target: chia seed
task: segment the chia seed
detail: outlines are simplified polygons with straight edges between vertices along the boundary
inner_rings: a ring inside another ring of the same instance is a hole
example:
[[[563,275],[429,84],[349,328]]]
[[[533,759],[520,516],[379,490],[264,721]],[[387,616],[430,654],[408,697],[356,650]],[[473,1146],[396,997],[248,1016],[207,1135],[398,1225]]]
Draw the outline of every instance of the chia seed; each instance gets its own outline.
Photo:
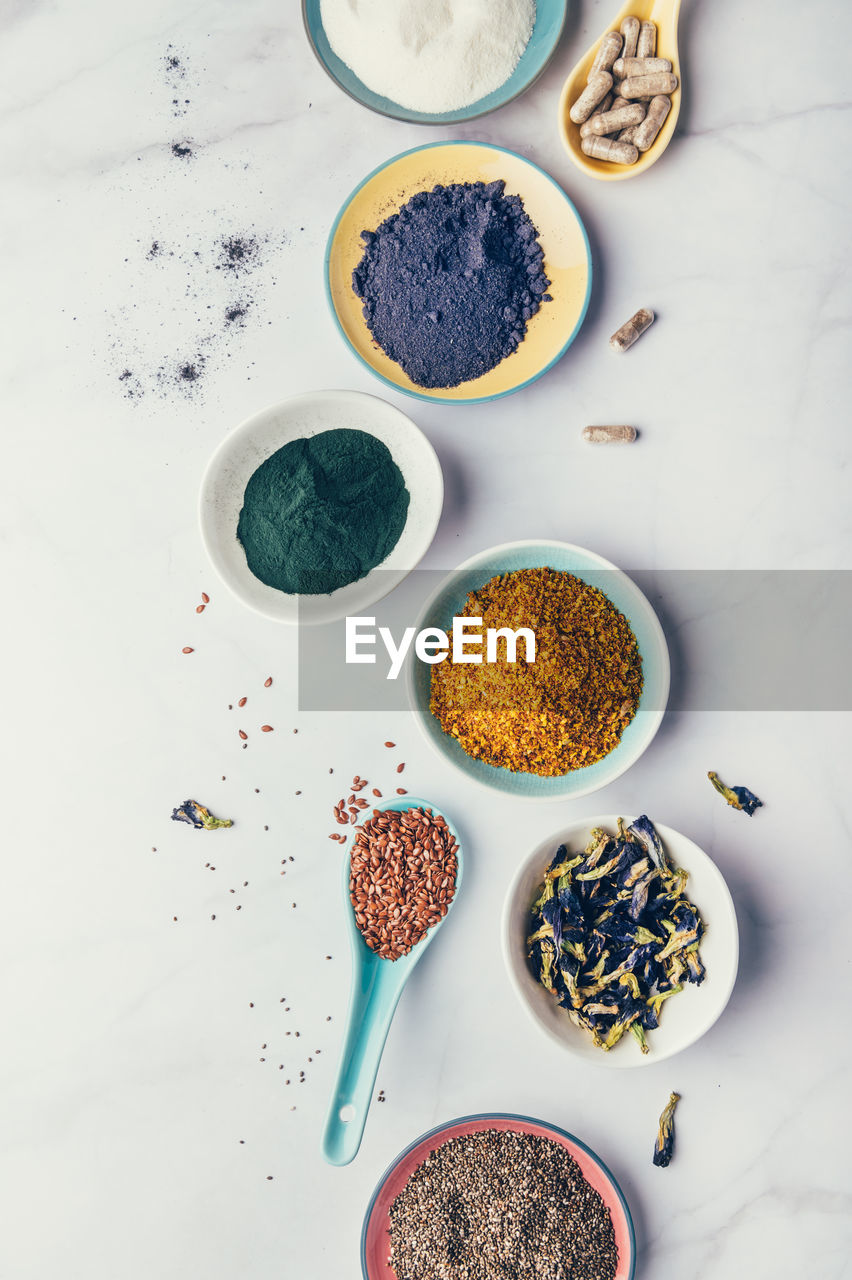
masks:
[[[426,1276],[450,1280],[614,1280],[619,1259],[611,1216],[599,1193],[586,1181],[576,1161],[557,1141],[523,1133],[486,1130],[451,1139],[438,1148],[417,1168],[390,1207],[390,1263],[398,1280],[419,1280]]]

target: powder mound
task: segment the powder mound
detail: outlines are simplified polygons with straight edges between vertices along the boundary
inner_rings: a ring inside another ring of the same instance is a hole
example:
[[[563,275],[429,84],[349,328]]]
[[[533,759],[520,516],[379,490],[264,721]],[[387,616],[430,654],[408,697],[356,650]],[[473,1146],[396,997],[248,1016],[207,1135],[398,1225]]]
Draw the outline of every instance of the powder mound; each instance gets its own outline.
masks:
[[[321,0],[321,18],[326,35],[334,52],[370,90],[403,107],[427,113],[451,111],[466,107],[499,88],[513,73],[530,39],[536,19],[536,0]]]
[[[385,559],[398,541],[406,521],[410,497],[401,473],[387,447],[367,432],[341,428],[294,440],[275,452],[253,473],[247,485],[236,531],[251,572],[265,584],[287,593],[326,594],[362,578]]]
[[[527,323],[550,298],[538,233],[518,196],[504,194],[505,182],[452,184],[417,193],[374,231],[362,231],[366,251],[352,275],[354,293],[363,301],[364,318],[378,345],[419,387],[450,388],[481,376],[514,352],[526,335]]]
[[[571,574],[547,568],[520,570],[493,578],[467,596],[462,613],[468,617],[483,617],[483,628],[530,628],[536,635],[536,661],[526,662],[521,644],[517,661],[476,665],[444,663],[432,668],[430,707],[445,733],[455,738],[467,755],[498,767],[541,776],[561,776],[575,769],[588,767],[614,750],[637,710],[643,687],[642,658],[630,624],[603,592]]]

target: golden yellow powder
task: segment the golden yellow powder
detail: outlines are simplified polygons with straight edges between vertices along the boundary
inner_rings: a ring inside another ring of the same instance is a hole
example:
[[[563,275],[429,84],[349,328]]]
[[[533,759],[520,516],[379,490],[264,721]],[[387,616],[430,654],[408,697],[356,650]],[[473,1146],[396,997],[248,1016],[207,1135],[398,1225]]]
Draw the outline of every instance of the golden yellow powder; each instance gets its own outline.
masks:
[[[638,708],[643,683],[642,660],[630,624],[602,592],[567,572],[537,567],[496,576],[466,598],[463,615],[483,618],[483,628],[531,628],[537,637],[535,662],[526,662],[524,641],[519,642],[516,663],[506,663],[504,644],[501,640],[497,663],[457,664],[446,661],[433,667],[431,679],[431,709],[445,732],[456,738],[468,755],[492,765],[543,776],[558,776],[599,761],[616,747]]]

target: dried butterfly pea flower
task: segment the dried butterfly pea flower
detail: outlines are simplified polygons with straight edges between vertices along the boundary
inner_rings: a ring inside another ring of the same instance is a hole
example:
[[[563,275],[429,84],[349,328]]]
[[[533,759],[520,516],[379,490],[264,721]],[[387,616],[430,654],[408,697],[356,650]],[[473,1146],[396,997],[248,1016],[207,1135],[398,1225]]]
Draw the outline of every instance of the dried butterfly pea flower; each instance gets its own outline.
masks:
[[[231,827],[234,823],[229,819],[220,819],[213,816],[204,806],[193,800],[185,800],[181,806],[173,810],[172,820],[185,822],[197,829],[211,829]]]
[[[644,814],[628,829],[619,818],[617,836],[594,829],[582,855],[573,855],[561,844],[544,874],[544,883],[530,911],[529,962],[536,977],[566,1011],[574,1024],[590,1033],[595,1044],[608,1051],[629,1029],[645,1052],[649,1051],[644,1032],[657,1028],[663,1002],[683,989],[684,983],[701,983],[705,972],[697,953],[704,927],[696,908],[684,897],[688,873],[670,865],[654,826]]]
[[[653,1165],[661,1167],[668,1166],[673,1152],[674,1142],[674,1110],[681,1096],[673,1091],[659,1119],[658,1131],[653,1154]]]
[[[717,774],[713,771],[708,771],[708,777],[716,790],[726,799],[728,804],[736,809],[744,811],[748,816],[752,816],[757,808],[762,806],[762,801],[747,788],[739,786],[735,787],[728,787],[721,782]]]

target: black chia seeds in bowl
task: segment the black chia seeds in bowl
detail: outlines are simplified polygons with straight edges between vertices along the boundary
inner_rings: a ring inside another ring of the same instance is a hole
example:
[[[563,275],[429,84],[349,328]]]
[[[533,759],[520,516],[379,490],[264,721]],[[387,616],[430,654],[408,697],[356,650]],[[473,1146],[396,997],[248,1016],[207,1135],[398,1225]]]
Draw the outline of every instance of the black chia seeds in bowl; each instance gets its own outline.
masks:
[[[558,1128],[521,1116],[497,1114],[463,1118],[424,1135],[398,1157],[379,1184],[367,1212],[362,1237],[362,1271],[367,1280],[632,1280],[635,1263],[635,1241],[629,1209],[610,1172],[585,1145]]]

